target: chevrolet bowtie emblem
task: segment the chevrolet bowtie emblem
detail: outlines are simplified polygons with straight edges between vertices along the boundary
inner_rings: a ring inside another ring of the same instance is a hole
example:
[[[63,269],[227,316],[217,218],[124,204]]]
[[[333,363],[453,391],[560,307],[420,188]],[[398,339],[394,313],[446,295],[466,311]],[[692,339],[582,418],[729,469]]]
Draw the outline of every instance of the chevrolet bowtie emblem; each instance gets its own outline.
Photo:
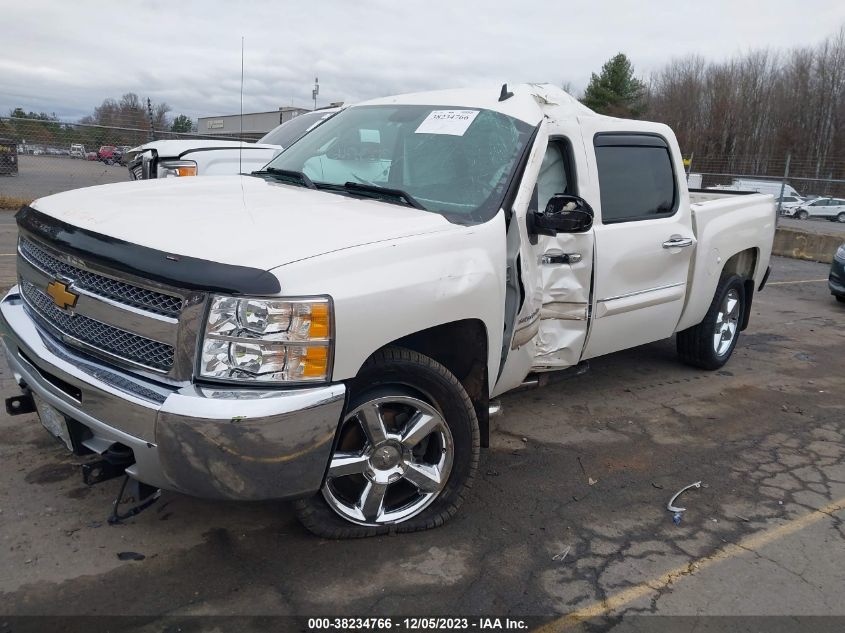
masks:
[[[78,299],[78,295],[68,290],[68,284],[55,280],[49,283],[47,287],[47,293],[58,307],[63,310],[74,307]]]

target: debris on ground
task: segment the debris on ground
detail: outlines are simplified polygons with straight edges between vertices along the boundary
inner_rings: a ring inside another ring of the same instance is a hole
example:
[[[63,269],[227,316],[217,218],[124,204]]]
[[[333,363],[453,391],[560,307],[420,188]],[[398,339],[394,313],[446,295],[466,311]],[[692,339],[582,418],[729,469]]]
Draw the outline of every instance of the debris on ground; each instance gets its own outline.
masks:
[[[684,487],[674,494],[669,501],[667,505],[667,510],[673,513],[672,519],[674,524],[677,525],[681,524],[682,513],[686,511],[686,507],[678,507],[674,505],[677,499],[686,491],[690,489],[698,489],[702,487],[702,482],[698,481]]]
[[[567,546],[567,548],[562,552],[552,557],[553,562],[554,561],[558,561],[563,562],[563,561],[571,550],[571,546]]]
[[[145,555],[136,552],[128,551],[117,553],[118,559],[124,561],[128,560],[135,561],[140,561],[146,559]]]
[[[599,482],[598,480],[588,476],[581,460],[580,455],[576,458],[583,475],[586,479],[589,486],[592,486]]]
[[[674,494],[670,500],[667,505],[667,510],[671,512],[682,512],[686,511],[686,508],[680,507],[676,507],[674,504],[677,499],[686,491],[690,489],[698,489],[702,487],[702,482],[698,481],[688,485],[684,487]]]
[[[664,486],[656,483],[654,482],[651,483],[651,484],[654,488],[662,490],[663,488],[664,490]]]

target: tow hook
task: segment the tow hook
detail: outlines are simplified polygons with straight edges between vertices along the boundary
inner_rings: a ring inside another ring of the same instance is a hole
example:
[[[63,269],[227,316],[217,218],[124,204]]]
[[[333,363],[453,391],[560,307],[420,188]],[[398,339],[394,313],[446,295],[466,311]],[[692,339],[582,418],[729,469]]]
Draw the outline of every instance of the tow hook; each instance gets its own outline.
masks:
[[[8,415],[12,416],[25,414],[34,412],[36,409],[34,399],[30,393],[26,393],[26,394],[10,397],[5,400],[5,406]]]

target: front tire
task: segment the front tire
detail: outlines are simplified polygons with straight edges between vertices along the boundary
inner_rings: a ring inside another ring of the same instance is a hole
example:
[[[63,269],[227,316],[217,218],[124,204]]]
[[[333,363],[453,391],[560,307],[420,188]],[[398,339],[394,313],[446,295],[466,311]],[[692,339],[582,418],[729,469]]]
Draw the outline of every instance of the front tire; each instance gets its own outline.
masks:
[[[709,309],[704,318],[699,324],[678,333],[676,337],[677,351],[682,361],[687,364],[704,369],[713,370],[721,368],[729,359],[737,343],[740,325],[745,308],[746,297],[743,279],[737,275],[730,275],[721,279],[718,285]]]
[[[312,533],[325,538],[360,538],[395,532],[412,532],[438,527],[455,514],[474,478],[480,453],[480,436],[474,407],[461,383],[445,367],[428,357],[406,349],[394,347],[379,351],[367,361],[350,385],[351,396],[339,428],[322,489],[314,496],[294,502],[299,521]]]
[[[804,220],[808,219],[809,215],[807,211],[806,210],[802,210],[797,213],[795,217],[796,217],[801,220]]]

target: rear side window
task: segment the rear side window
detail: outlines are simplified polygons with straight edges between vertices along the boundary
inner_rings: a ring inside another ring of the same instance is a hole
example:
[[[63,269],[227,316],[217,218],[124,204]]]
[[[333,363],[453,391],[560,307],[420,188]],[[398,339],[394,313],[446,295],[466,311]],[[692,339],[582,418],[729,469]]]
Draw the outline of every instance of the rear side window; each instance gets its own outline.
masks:
[[[638,134],[599,134],[594,141],[600,185],[602,223],[606,224],[650,219],[674,215],[678,202],[678,196],[674,171],[668,146],[665,140],[657,136]]]

